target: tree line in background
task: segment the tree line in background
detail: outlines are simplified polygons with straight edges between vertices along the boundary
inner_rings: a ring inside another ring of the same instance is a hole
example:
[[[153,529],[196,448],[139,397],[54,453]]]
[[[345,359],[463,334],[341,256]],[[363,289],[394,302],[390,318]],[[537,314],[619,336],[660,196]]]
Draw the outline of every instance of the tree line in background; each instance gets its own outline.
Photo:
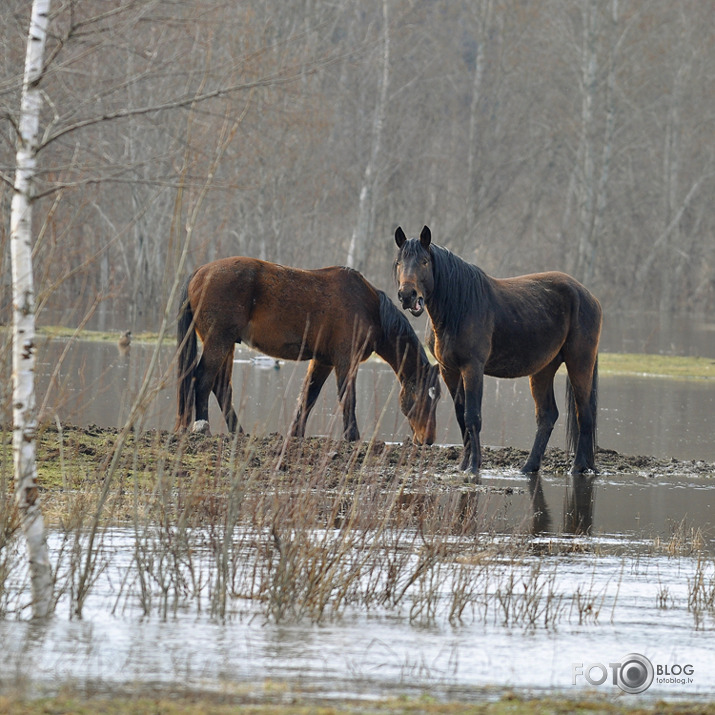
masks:
[[[399,223],[411,235],[430,224],[434,239],[497,277],[560,268],[582,280],[610,310],[710,311],[715,305],[715,211],[710,199],[715,189],[715,4],[709,0],[542,0],[334,0],[245,0],[56,0],[52,7],[41,87],[43,101],[34,218],[34,259],[39,308],[69,323],[96,309],[100,327],[113,328],[160,319],[191,223],[189,268],[225,255],[247,255],[302,267],[349,263],[392,295],[393,232]],[[21,88],[30,4],[23,0],[4,0],[0,7],[0,239],[7,246]],[[2,254],[3,302],[9,306],[9,250]]]

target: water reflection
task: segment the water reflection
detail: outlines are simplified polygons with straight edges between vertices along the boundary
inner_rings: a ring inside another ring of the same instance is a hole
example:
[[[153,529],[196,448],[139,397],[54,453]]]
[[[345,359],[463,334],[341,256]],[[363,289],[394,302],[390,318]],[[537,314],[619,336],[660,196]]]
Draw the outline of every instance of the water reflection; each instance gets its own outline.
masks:
[[[697,533],[704,549],[711,552],[715,551],[715,533],[712,526],[715,513],[715,492],[710,479],[685,476],[640,476],[574,475],[567,477],[532,475],[526,478],[528,487],[523,495],[515,488],[513,494],[493,506],[492,511],[503,510],[509,525],[516,528],[521,518],[530,534],[608,537],[644,539],[667,542],[685,533]],[[491,501],[497,500],[504,483],[514,483],[497,475],[486,481],[492,485]]]
[[[0,620],[0,690],[32,682],[38,690],[53,691],[67,682],[103,693],[139,685],[167,692],[193,689],[230,693],[256,686],[259,697],[266,678],[281,681],[281,694],[296,686],[324,695],[374,696],[427,690],[435,696],[479,698],[513,688],[525,693],[573,691],[571,664],[589,658],[608,662],[636,649],[658,664],[694,662],[696,678],[692,684],[655,682],[648,696],[688,698],[711,695],[715,682],[715,656],[710,645],[714,621],[706,612],[698,624],[688,608],[689,585],[699,575],[712,583],[712,567],[699,571],[703,558],[677,558],[641,542],[641,551],[632,551],[635,538],[621,537],[626,554],[638,553],[638,559],[608,554],[608,541],[591,538],[596,548],[557,553],[525,549],[515,558],[495,558],[485,567],[477,553],[436,572],[433,620],[415,625],[408,621],[409,599],[404,609],[386,613],[376,606],[367,614],[358,605],[347,607],[340,617],[319,625],[305,621],[276,623],[262,616],[259,599],[238,600],[236,617],[220,621],[210,618],[205,609],[180,611],[168,619],[142,617],[137,605],[112,610],[133,563],[137,534],[131,529],[111,529],[103,534],[103,543],[113,556],[97,575],[83,621],[69,621],[60,616],[40,625],[18,620]],[[507,622],[501,604],[513,591],[515,607],[530,584],[532,596],[561,609],[555,626]],[[457,624],[446,618],[456,578],[471,575],[476,579],[467,595],[472,605]],[[542,514],[551,490],[549,480],[533,478],[527,499]],[[204,574],[208,550],[195,553],[200,574]],[[50,548],[56,553],[64,535],[50,534]],[[588,620],[581,619],[577,606],[590,607]],[[658,605],[665,586],[668,596],[668,608]],[[603,694],[613,697],[621,692],[604,685]],[[569,480],[569,488],[586,485]],[[450,502],[459,511],[462,503]]]
[[[534,534],[542,533],[551,531],[552,521],[548,505],[544,496],[541,475],[537,474],[531,474],[527,476],[530,499],[530,505],[532,513],[530,532]]]
[[[594,503],[595,499],[594,486],[596,477],[585,474],[572,475],[572,482],[567,491],[567,504],[564,510],[564,532],[578,535],[586,535],[591,534],[593,523]]]
[[[694,356],[715,356],[715,323],[710,315],[688,317],[665,313],[646,313],[640,312],[605,313],[600,349],[604,352],[640,353]]]
[[[67,594],[54,620],[43,626],[19,620],[0,620],[0,686],[10,689],[29,679],[50,690],[69,680],[78,687],[130,688],[137,683],[158,685],[168,692],[192,688],[232,693],[239,684],[261,683],[272,678],[330,695],[341,691],[355,696],[429,692],[437,696],[494,697],[495,685],[524,692],[573,692],[571,664],[591,659],[607,663],[637,649],[656,663],[695,662],[694,685],[654,683],[648,694],[654,697],[710,697],[715,687],[712,616],[697,626],[688,607],[689,586],[707,563],[706,583],[713,583],[715,492],[710,481],[685,475],[565,476],[547,474],[526,477],[514,471],[485,472],[480,487],[450,484],[421,505],[419,494],[404,495],[404,509],[417,519],[432,512],[439,528],[461,535],[525,532],[529,544],[552,543],[561,535],[594,548],[544,557],[534,549],[483,571],[490,580],[474,594],[472,611],[456,626],[445,615],[453,581],[435,579],[444,593],[431,623],[413,628],[403,612],[364,612],[348,606],[337,620],[324,624],[276,624],[262,616],[259,599],[237,600],[238,617],[219,622],[209,617],[207,608],[177,613],[168,619],[142,618],[141,609],[125,595],[117,604],[138,548],[132,529],[107,531],[102,540],[108,555],[85,609],[85,621],[68,621]],[[712,441],[713,388],[708,386],[602,379],[601,444],[623,452],[714,459]],[[135,344],[126,360],[119,360],[116,345],[73,346],[61,362],[62,343],[45,346],[42,371],[48,408],[68,422],[114,426],[122,422],[139,386],[148,358],[147,349]],[[479,606],[512,578],[520,589],[538,569],[549,569],[554,602],[580,594],[601,604],[601,622],[582,623],[568,612],[561,628],[536,627],[528,631],[503,625],[496,604],[488,612]],[[245,362],[236,364],[234,378],[244,422],[266,431],[286,429],[302,377],[301,366],[288,365],[280,370],[259,370]],[[485,443],[529,447],[533,434],[533,409],[526,382],[489,382],[485,399]],[[364,435],[372,425],[391,440],[409,434],[396,408],[384,408],[396,380],[389,369],[371,363],[361,368],[358,415]],[[667,539],[684,522],[703,531],[703,551],[691,559],[657,549],[656,539]],[[169,378],[144,416],[145,426],[170,427],[173,422],[173,384]],[[329,433],[335,409],[334,392],[321,396],[311,433]],[[440,419],[445,441],[459,442],[448,398],[442,401]],[[57,554],[66,534],[50,534],[51,549]],[[616,688],[603,684],[605,696],[618,695]],[[161,361],[170,377],[170,351]],[[666,588],[669,607],[658,606]],[[674,431],[685,441],[672,441]]]
[[[680,533],[698,532],[702,549],[715,553],[715,532],[712,526],[715,513],[715,492],[710,479],[675,475],[666,476],[552,475],[522,475],[515,471],[486,473],[479,485],[462,485],[454,483],[444,490],[433,489],[402,491],[396,498],[398,517],[431,533],[446,533],[463,538],[471,538],[483,533],[500,534],[524,533],[552,537],[571,536],[643,540],[668,542]],[[346,509],[350,509],[351,503],[346,500]]]

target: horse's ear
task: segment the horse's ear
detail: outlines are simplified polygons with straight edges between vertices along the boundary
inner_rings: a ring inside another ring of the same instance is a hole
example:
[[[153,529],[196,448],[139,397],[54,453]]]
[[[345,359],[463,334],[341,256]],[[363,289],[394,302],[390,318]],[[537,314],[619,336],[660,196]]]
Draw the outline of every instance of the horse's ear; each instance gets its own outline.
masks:
[[[422,230],[420,234],[420,241],[423,248],[428,249],[431,241],[431,232],[428,226],[425,225]]]
[[[407,239],[407,238],[402,228],[398,226],[395,233],[395,240],[398,248],[402,248]]]

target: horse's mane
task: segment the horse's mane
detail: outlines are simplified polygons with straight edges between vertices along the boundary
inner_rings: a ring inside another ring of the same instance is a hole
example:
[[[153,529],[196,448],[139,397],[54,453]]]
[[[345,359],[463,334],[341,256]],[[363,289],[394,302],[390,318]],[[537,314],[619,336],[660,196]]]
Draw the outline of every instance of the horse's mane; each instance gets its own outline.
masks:
[[[489,304],[490,285],[488,276],[478,267],[465,261],[445,248],[431,243],[429,249],[432,258],[434,282],[433,292],[431,298],[434,308],[431,312],[438,322],[438,328],[452,334],[458,332],[465,314],[480,315]],[[419,241],[415,240],[416,245],[420,246]]]
[[[384,291],[377,290],[379,298],[379,310],[382,333],[378,342],[378,353],[388,348],[393,349],[398,362],[401,362],[404,349],[408,346],[418,351],[421,364],[428,364],[428,359],[422,345],[405,315],[397,308]]]

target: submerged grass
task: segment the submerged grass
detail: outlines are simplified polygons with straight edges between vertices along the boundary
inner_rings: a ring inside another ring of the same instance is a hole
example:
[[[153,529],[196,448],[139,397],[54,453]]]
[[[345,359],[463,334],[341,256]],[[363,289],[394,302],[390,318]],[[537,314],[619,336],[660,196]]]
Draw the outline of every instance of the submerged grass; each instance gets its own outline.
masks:
[[[80,617],[114,551],[103,529],[120,525],[134,542],[132,562],[116,590],[114,608],[164,618],[191,610],[221,619],[257,613],[275,622],[326,622],[349,610],[393,614],[419,624],[475,622],[525,630],[557,628],[561,624],[598,625],[600,613],[613,613],[618,599],[618,583],[597,594],[587,582],[564,589],[559,582],[557,544],[545,552],[529,538],[541,522],[529,511],[521,522],[505,527],[503,508],[510,493],[467,483],[456,467],[460,451],[454,448],[416,448],[410,443],[390,445],[375,441],[355,444],[314,438],[286,440],[279,435],[222,437],[154,432],[128,435],[109,491],[106,476],[119,431],[50,425],[39,432],[39,476],[46,519],[63,536],[55,552],[56,593],[71,618]],[[0,540],[0,613],[20,612],[25,606],[22,595],[7,590],[8,576],[19,568],[11,505],[6,489],[4,542]],[[691,612],[699,618],[708,613],[712,579],[707,569],[701,573]],[[703,546],[702,538],[692,538],[684,524],[674,530],[679,546],[668,546],[668,553],[693,555]],[[522,461],[524,456],[486,451],[485,459]],[[550,453],[549,464],[558,469],[570,462],[565,454]],[[597,561],[599,553],[587,552],[578,557]],[[6,446],[1,463],[11,458]]]
[[[120,526],[130,530],[134,544],[132,564],[116,589],[115,610],[139,608],[143,615],[165,617],[189,608],[221,619],[256,611],[274,621],[327,621],[350,609],[398,614],[417,624],[479,622],[524,630],[557,628],[560,623],[597,624],[602,610],[614,611],[618,593],[617,584],[606,593],[594,593],[586,583],[566,593],[559,585],[557,560],[545,560],[560,549],[552,543],[547,551],[530,541],[530,534],[539,528],[538,512],[525,511],[521,523],[504,522],[503,508],[511,493],[468,483],[457,469],[459,449],[440,447],[418,448],[409,443],[390,445],[377,441],[354,444],[313,438],[181,435],[163,432],[132,433],[122,443],[118,459],[113,459],[120,435],[118,430],[49,425],[38,432],[39,479],[46,521],[62,535],[54,567],[58,600],[73,618],[80,616],[112,554],[106,548],[104,528]],[[10,577],[20,566],[11,491],[5,478],[0,536],[0,615],[23,610],[25,595],[7,589]],[[704,539],[684,523],[674,526],[672,542],[654,545],[654,552],[694,557],[703,549]],[[712,612],[712,576],[706,569],[700,573],[690,610],[697,619]],[[484,450],[487,463],[522,463],[523,454]],[[7,473],[11,459],[8,433],[0,431],[0,467]],[[560,471],[569,465],[568,456],[555,449],[546,454],[549,467]],[[117,465],[110,484],[106,481],[111,461]],[[532,510],[538,507],[538,489],[534,488]],[[599,554],[591,551],[581,556],[598,560]]]

